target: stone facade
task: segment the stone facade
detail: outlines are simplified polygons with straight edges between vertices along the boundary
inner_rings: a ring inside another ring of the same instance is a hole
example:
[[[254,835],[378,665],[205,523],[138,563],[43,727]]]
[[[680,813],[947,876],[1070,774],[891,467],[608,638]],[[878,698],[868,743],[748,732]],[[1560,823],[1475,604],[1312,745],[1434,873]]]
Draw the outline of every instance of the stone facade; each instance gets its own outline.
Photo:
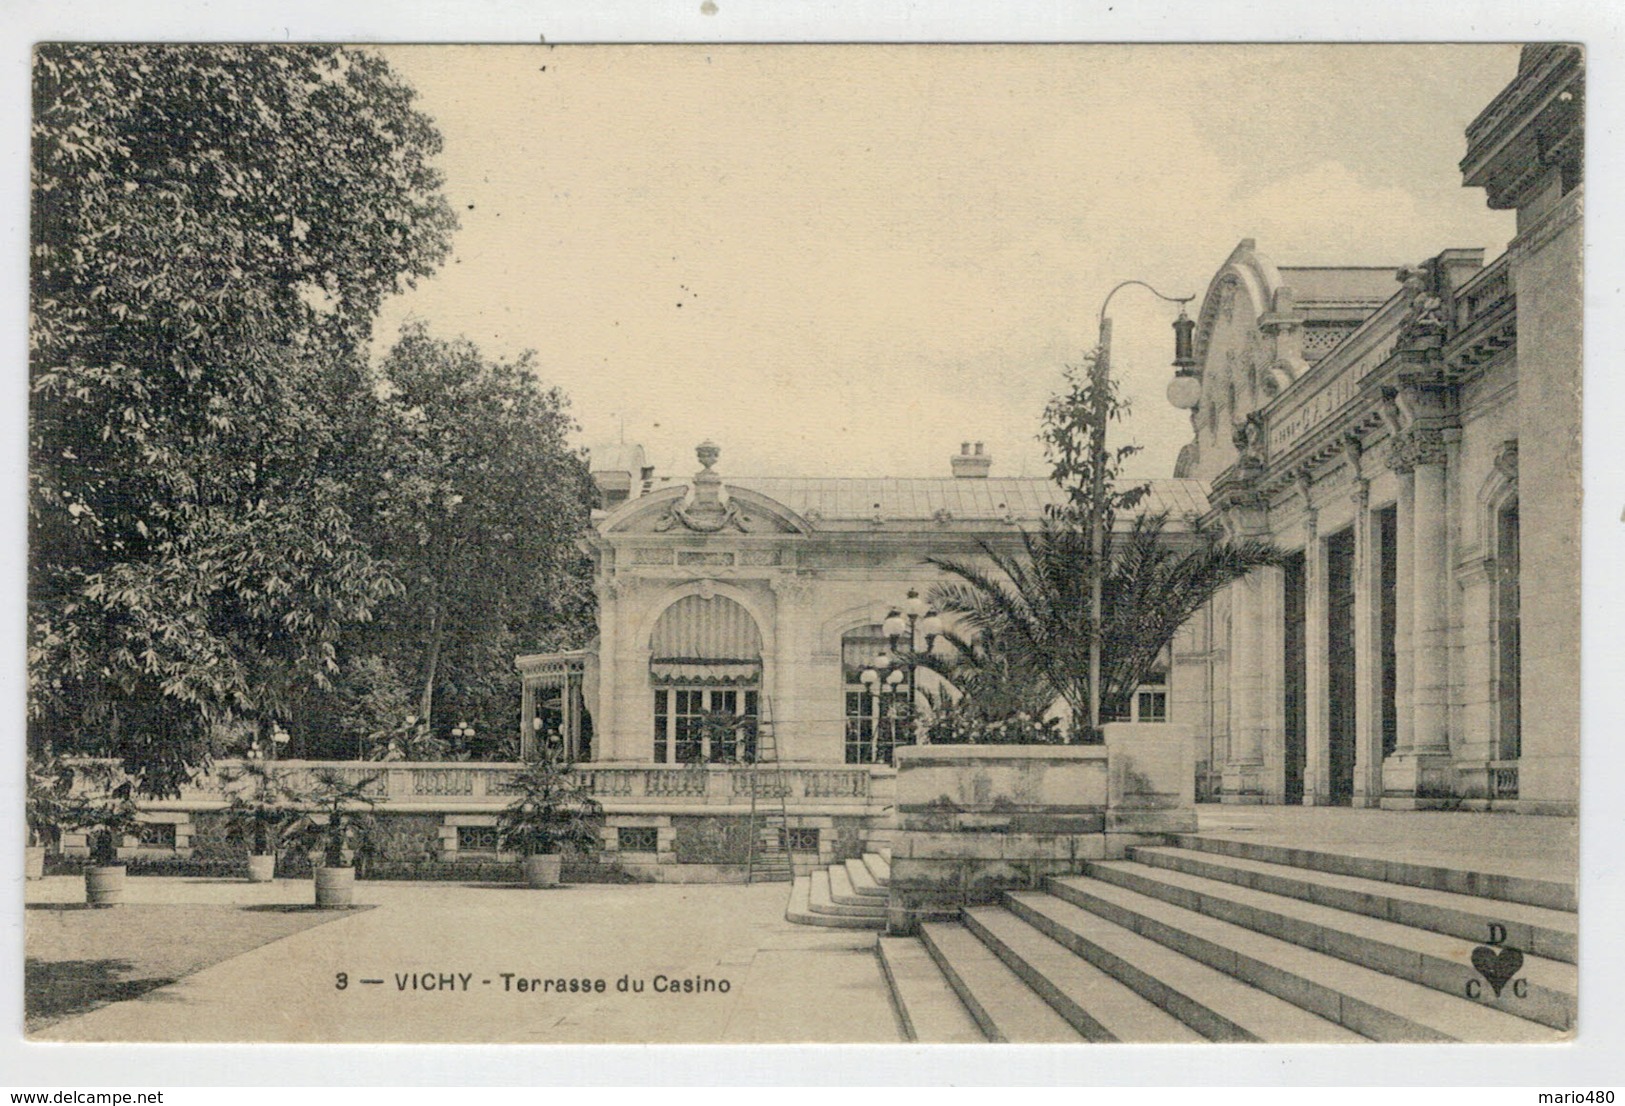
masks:
[[[1190,662],[1206,671],[1186,686],[1209,689],[1210,741],[1224,753],[1218,792],[1225,803],[1331,803],[1408,808],[1458,805],[1548,813],[1574,813],[1578,792],[1581,271],[1579,148],[1583,74],[1578,49],[1527,47],[1519,76],[1469,128],[1465,182],[1486,189],[1491,206],[1517,208],[1519,233],[1504,255],[1485,265],[1481,250],[1449,249],[1418,265],[1375,270],[1278,267],[1246,239],[1209,284],[1196,337],[1200,394],[1191,412],[1194,441],[1182,452],[1178,473],[1210,484],[1214,523],[1234,533],[1266,537],[1295,555],[1284,568],[1255,573],[1210,606],[1211,650]]]

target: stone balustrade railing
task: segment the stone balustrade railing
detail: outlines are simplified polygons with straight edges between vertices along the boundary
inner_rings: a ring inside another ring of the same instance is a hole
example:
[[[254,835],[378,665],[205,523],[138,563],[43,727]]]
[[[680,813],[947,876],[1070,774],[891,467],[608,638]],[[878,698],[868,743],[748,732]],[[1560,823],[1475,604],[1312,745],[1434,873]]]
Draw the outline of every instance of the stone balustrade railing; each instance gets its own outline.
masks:
[[[894,771],[888,767],[791,765],[756,769],[735,765],[664,766],[628,764],[582,764],[574,770],[590,792],[607,806],[652,803],[676,806],[738,806],[750,803],[753,791],[758,802],[784,800],[788,805],[887,806],[894,795]],[[355,784],[371,780],[365,791],[384,807],[397,804],[462,804],[500,806],[510,800],[509,783],[520,766],[509,763],[316,762],[288,760],[274,766],[279,781],[298,794],[314,785],[318,771],[330,771]],[[224,761],[183,791],[180,800],[186,803],[224,802],[236,762]]]

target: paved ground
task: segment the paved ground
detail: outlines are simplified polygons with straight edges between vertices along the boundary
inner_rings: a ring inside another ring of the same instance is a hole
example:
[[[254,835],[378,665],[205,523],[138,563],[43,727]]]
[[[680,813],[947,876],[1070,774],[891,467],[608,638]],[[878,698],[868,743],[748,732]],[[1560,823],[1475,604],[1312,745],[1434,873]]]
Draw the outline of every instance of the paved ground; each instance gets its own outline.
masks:
[[[886,1042],[900,1039],[874,952],[874,933],[797,927],[782,920],[788,885],[593,885],[542,891],[460,884],[361,883],[356,898],[376,907],[265,945],[152,992],[49,1026],[36,1039],[77,1041],[570,1043],[795,1042]],[[129,882],[131,902],[292,902],[309,898],[304,880],[261,885],[202,880],[139,878]],[[71,901],[83,895],[79,878],[57,877],[29,885],[28,901]],[[604,979],[602,994],[518,990],[519,979]],[[727,992],[656,992],[661,979],[727,981]],[[438,986],[447,974],[456,980],[449,990]],[[435,989],[412,986],[427,975]]]
[[[53,1024],[37,1039],[77,1041],[571,1043],[891,1042],[900,1039],[875,956],[873,933],[796,926],[783,921],[787,885],[587,885],[537,892],[500,884],[359,883],[357,900],[376,906],[256,948],[141,996]],[[1507,874],[1570,880],[1577,867],[1576,823],[1570,819],[1448,812],[1390,812],[1325,808],[1203,806],[1201,830],[1214,835]],[[254,885],[228,880],[139,878],[130,880],[130,902],[264,904],[309,902],[308,881]],[[28,902],[81,902],[82,880],[57,877],[27,885]],[[519,990],[518,980],[604,979],[602,993]],[[716,991],[656,992],[658,978],[716,982]]]
[[[1320,851],[1386,858],[1413,863],[1559,881],[1573,881],[1578,870],[1579,840],[1577,819],[1500,813],[1390,811],[1325,807],[1226,806],[1205,804],[1198,807],[1201,833]]]

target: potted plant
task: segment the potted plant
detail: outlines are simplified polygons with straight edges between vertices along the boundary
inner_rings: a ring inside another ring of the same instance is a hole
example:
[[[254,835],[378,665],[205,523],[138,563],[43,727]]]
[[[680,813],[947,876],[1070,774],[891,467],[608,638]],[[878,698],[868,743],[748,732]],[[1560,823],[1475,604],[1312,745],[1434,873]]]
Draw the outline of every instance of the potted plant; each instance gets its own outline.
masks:
[[[375,833],[375,821],[372,810],[377,800],[369,791],[381,776],[376,774],[353,780],[332,769],[318,769],[314,774],[315,784],[308,792],[297,797],[298,804],[313,807],[289,825],[284,835],[311,851],[319,853],[321,862],[314,871],[315,905],[332,907],[349,906],[353,900],[355,855],[369,848]]]
[[[25,855],[25,878],[32,880],[43,879],[45,855],[49,846],[60,843],[60,835],[67,818],[74,777],[73,769],[47,748],[37,753],[30,753],[27,759],[27,781],[25,812],[28,837]]]
[[[278,843],[296,816],[290,807],[291,794],[279,782],[270,764],[252,760],[227,772],[228,804],[225,813],[225,828],[228,839],[244,843],[248,850],[248,878],[250,882],[270,882],[274,877]]]
[[[602,807],[573,773],[573,766],[555,743],[544,743],[537,757],[527,762],[508,784],[515,797],[497,819],[500,848],[522,854],[526,886],[542,888],[559,885],[563,849],[568,846],[584,852],[597,847],[603,822]]]
[[[85,874],[87,904],[97,907],[114,906],[124,902],[126,867],[119,862],[118,849],[124,837],[138,832],[140,822],[132,783],[117,765],[100,760],[75,764],[70,770],[83,784],[67,797],[62,827],[86,833],[91,855],[91,866]]]

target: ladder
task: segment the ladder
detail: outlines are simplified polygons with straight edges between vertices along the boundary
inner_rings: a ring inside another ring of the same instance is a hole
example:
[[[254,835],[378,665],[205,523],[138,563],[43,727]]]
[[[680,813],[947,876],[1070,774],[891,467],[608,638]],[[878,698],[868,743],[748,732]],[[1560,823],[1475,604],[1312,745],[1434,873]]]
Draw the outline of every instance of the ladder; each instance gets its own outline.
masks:
[[[749,759],[748,778],[750,799],[746,883],[794,880],[794,868],[786,804],[788,780],[781,768],[769,699],[764,693],[753,753]]]

